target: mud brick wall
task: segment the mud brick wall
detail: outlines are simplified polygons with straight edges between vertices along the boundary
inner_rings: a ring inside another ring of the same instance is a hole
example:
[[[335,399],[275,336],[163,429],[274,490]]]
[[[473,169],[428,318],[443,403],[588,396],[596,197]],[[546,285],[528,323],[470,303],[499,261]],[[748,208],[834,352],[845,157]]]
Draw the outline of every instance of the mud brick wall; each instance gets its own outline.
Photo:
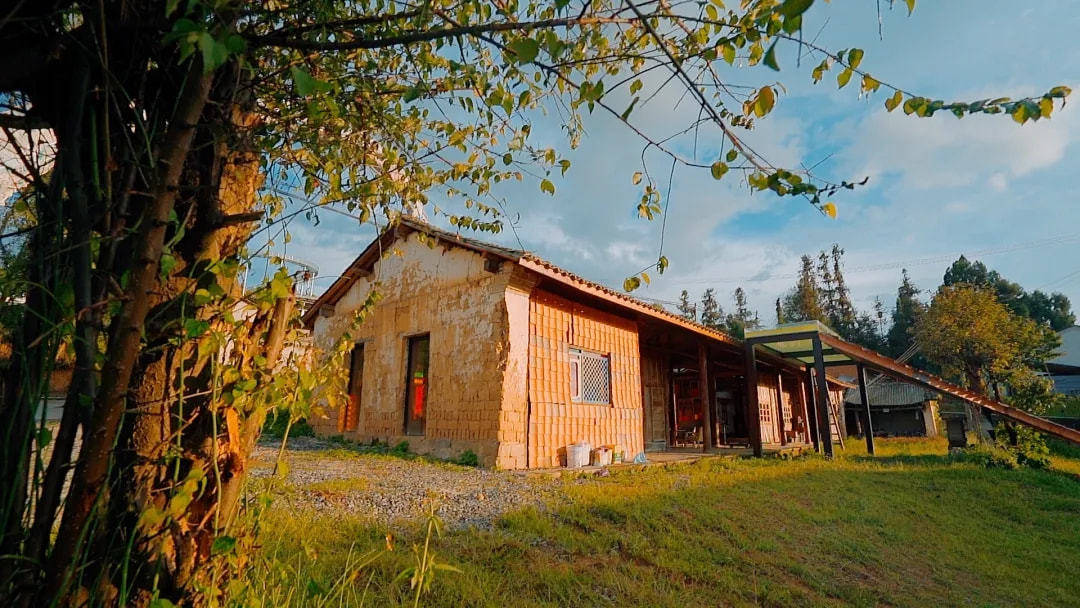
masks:
[[[591,308],[541,290],[534,290],[531,295],[529,313],[529,368],[528,381],[531,416],[529,432],[529,463],[531,467],[555,467],[565,463],[565,446],[584,440],[593,445],[619,445],[629,459],[643,450],[643,414],[637,325],[632,321]],[[569,357],[571,346],[610,355],[612,404],[573,403],[571,399]]]
[[[312,422],[319,435],[341,435],[356,441],[408,441],[413,451],[451,458],[467,449],[475,452],[484,466],[498,464],[500,426],[506,419],[501,413],[506,370],[511,349],[507,309],[507,287],[514,271],[511,264],[503,264],[497,272],[487,271],[482,255],[461,248],[427,244],[413,234],[398,240],[374,266],[371,277],[358,280],[334,307],[333,316],[317,318],[314,329],[316,346],[328,349],[348,329],[373,288],[380,295],[377,303],[351,335],[364,343],[365,361],[358,428],[346,433],[338,425],[338,412],[329,410]],[[424,436],[404,436],[404,416],[408,338],[423,334],[430,335],[429,385]],[[509,366],[521,377],[515,381],[524,387],[524,363]]]

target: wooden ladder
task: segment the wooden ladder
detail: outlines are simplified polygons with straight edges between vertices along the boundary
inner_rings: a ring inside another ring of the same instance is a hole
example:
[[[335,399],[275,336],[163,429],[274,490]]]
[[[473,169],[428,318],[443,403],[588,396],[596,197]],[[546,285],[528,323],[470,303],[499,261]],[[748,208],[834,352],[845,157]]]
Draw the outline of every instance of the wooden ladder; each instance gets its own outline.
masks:
[[[830,423],[831,429],[835,429],[837,438],[839,442],[841,449],[845,449],[843,435],[839,426],[839,416],[836,404],[829,400],[830,415]]]

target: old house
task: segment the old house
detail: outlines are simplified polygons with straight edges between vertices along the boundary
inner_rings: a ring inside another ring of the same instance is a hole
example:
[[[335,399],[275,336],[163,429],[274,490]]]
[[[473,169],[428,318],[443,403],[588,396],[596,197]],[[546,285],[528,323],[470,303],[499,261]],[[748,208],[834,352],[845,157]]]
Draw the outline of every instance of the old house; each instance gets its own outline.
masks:
[[[650,450],[806,445],[814,441],[817,424],[809,397],[806,365],[762,352],[755,367],[756,399],[748,398],[744,344],[735,339],[579,277],[529,253],[488,244],[403,218],[386,230],[359,255],[303,316],[317,346],[327,348],[347,333],[353,343],[348,382],[349,405],[312,424],[319,433],[359,440],[408,441],[413,450],[447,457],[472,449],[485,465],[506,468],[556,467],[564,461],[566,445],[580,441],[616,446],[628,457]],[[833,412],[842,412],[843,384],[830,380],[828,387]],[[836,435],[842,426],[831,424]]]
[[[880,378],[877,382],[868,383],[867,389],[875,436],[920,436],[933,437],[938,435],[938,396],[935,392],[913,384],[884,378]],[[866,431],[862,427],[862,419],[856,414],[864,408],[858,389],[850,389],[845,394],[845,409],[849,412],[846,419],[848,434],[861,435]]]

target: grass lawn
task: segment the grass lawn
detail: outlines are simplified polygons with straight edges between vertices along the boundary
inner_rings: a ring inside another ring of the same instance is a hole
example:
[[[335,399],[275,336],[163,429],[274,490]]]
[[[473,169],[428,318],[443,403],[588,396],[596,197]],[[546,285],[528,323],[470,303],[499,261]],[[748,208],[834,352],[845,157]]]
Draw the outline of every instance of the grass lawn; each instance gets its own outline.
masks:
[[[1080,598],[1080,464],[1069,455],[1056,457],[1053,471],[985,469],[946,458],[944,440],[878,440],[878,457],[869,459],[856,440],[832,463],[814,456],[794,460],[710,459],[688,464],[612,472],[610,476],[569,478],[559,482],[559,498],[546,510],[526,509],[504,516],[492,531],[462,530],[447,533],[434,544],[438,560],[461,571],[439,571],[422,606],[711,606],[720,605],[1077,606]],[[338,587],[346,605],[412,605],[408,582],[393,579],[416,560],[410,546],[424,541],[420,528],[396,531],[395,550],[375,556],[369,566],[357,567],[360,556],[384,549],[386,530],[358,518],[303,516],[271,508],[263,536],[265,564],[251,574],[266,598],[279,605],[328,600],[305,590],[331,587],[340,575],[352,581]]]

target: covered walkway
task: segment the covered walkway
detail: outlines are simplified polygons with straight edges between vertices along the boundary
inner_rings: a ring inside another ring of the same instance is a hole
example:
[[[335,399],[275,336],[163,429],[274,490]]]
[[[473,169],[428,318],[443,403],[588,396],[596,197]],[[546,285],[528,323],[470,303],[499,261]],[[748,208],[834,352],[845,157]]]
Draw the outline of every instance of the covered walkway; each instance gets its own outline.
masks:
[[[857,371],[857,382],[863,407],[861,413],[868,453],[874,454],[874,441],[870,405],[866,388],[866,370],[871,369],[901,381],[919,385],[990,411],[1014,422],[1025,425],[1044,433],[1080,445],[1080,431],[1069,428],[950,383],[943,379],[842,339],[834,332],[817,321],[784,325],[777,328],[747,332],[745,341],[746,379],[748,385],[754,382],[757,371],[757,360],[764,354],[782,357],[805,367],[808,379],[824,378],[828,367],[854,365]],[[810,423],[817,428],[830,428],[832,423],[826,385],[817,381],[814,385],[814,405]],[[831,433],[824,433],[814,437],[814,443],[828,458],[834,454]],[[750,408],[754,412],[760,407],[751,391]],[[761,445],[752,445],[755,454],[761,455]]]

